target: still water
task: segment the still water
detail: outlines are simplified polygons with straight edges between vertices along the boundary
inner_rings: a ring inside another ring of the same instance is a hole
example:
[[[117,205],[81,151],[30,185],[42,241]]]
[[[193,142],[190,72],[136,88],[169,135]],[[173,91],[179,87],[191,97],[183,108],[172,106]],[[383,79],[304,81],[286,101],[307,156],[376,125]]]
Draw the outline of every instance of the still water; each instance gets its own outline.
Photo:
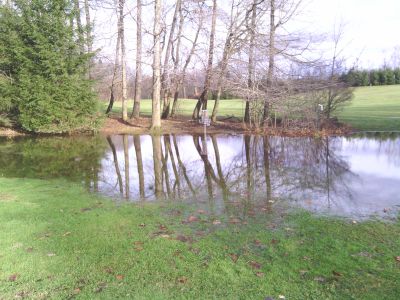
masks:
[[[364,135],[347,137],[307,138],[269,137],[237,135],[192,136],[188,135],[141,136],[119,135],[104,137],[60,137],[0,139],[0,176],[50,179],[61,178],[82,183],[89,191],[125,201],[162,201],[166,199],[191,203],[201,206],[212,206],[217,213],[227,212],[228,206],[240,202],[256,209],[263,207],[301,207],[319,214],[326,214],[360,219],[395,216],[400,208],[400,136],[392,134],[385,135]]]

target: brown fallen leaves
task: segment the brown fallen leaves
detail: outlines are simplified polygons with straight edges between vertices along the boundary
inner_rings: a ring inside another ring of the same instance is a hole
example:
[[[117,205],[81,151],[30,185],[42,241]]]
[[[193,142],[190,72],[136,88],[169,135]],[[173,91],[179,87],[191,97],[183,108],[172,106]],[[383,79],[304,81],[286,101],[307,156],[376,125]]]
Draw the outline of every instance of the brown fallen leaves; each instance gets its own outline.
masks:
[[[16,281],[19,275],[20,274],[13,274],[9,276],[8,280],[11,282],[12,282]]]
[[[188,278],[184,276],[181,277],[176,280],[179,282],[179,283],[184,284],[188,281]]]
[[[183,242],[193,243],[194,241],[192,237],[183,235],[178,235],[176,238],[176,240]]]
[[[233,262],[236,263],[239,257],[237,254],[231,253],[229,255]]]
[[[119,274],[115,276],[117,280],[121,281],[122,280],[124,279],[124,275]]]
[[[253,269],[261,269],[262,265],[259,263],[255,261],[250,261],[249,264]]]
[[[136,251],[140,251],[144,250],[143,245],[145,244],[141,241],[135,241],[133,242],[134,248],[132,248]]]

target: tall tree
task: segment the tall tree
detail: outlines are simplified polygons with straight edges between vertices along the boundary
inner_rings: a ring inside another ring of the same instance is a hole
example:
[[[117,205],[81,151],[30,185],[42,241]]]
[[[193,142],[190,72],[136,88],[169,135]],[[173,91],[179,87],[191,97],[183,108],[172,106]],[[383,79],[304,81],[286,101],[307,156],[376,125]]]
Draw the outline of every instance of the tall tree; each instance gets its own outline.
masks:
[[[154,38],[153,71],[153,81],[152,104],[152,122],[151,129],[154,131],[159,131],[161,128],[161,113],[160,104],[161,82],[161,0],[155,0],[154,8],[155,12],[154,25],[153,34]]]
[[[276,0],[270,0],[270,22],[269,35],[268,52],[269,60],[267,74],[267,97],[265,100],[264,105],[263,122],[266,126],[269,117],[270,107],[270,99],[267,98],[271,96],[272,81],[274,76],[275,62],[275,57],[276,53],[275,44],[277,24],[275,24],[275,8]]]
[[[120,38],[121,56],[121,67],[122,89],[122,117],[123,121],[127,121],[128,117],[127,112],[127,85],[126,62],[126,57],[125,36],[124,13],[125,0],[119,0],[118,4],[119,14],[118,30]]]
[[[221,60],[219,64],[219,67],[217,79],[217,93],[211,118],[212,122],[216,122],[216,120],[219,108],[219,104],[222,92],[222,87],[225,76],[226,78],[226,73],[229,61],[235,49],[239,48],[239,43],[246,31],[242,27],[245,23],[248,17],[246,11],[248,7],[238,7],[238,3],[234,0],[232,0],[231,6],[230,19],[227,34],[225,41]]]
[[[248,69],[248,88],[250,91],[254,89],[254,84],[255,64],[254,60],[255,50],[256,24],[257,10],[257,5],[259,0],[254,0],[252,7],[252,13],[250,25],[248,29],[250,34],[249,42],[249,46]],[[246,101],[245,111],[244,118],[245,123],[250,124],[250,103],[251,99],[247,98]]]
[[[119,33],[118,33],[116,46],[115,55],[115,59],[113,69],[113,73],[111,82],[110,91],[109,104],[106,111],[106,114],[109,114],[112,110],[115,101],[116,93],[116,89],[115,91],[116,85],[116,81],[120,67],[120,62],[119,58],[120,54],[120,41],[121,41]]]
[[[137,14],[136,23],[137,25],[136,29],[137,33],[136,46],[136,66],[135,87],[134,104],[132,113],[131,118],[138,118],[140,115],[140,104],[141,100],[142,82],[142,0],[137,0]]]
[[[185,61],[185,63],[179,75],[175,73],[175,82],[174,99],[172,108],[171,117],[175,117],[177,109],[178,103],[179,92],[180,88],[184,85],[186,77],[187,71],[187,69],[190,63],[192,58],[195,53],[199,38],[201,29],[203,28],[203,15],[204,14],[200,13],[198,26],[196,32],[194,39],[192,43],[191,49]],[[179,64],[179,60],[178,53],[180,47],[177,46],[177,53],[175,59],[176,60],[176,64]],[[179,35],[178,38],[181,38],[181,35]]]
[[[170,108],[169,85],[169,62],[172,46],[174,42],[174,35],[178,17],[182,13],[182,9],[181,0],[176,0],[175,9],[172,22],[168,40],[167,42],[167,46],[164,59],[164,66],[163,64],[164,69],[162,74],[161,83],[161,96],[163,100],[163,109],[162,118],[165,119],[168,117]]]
[[[93,51],[92,31],[92,27],[90,15],[90,11],[89,0],[84,0],[84,7],[86,23],[86,39],[87,49],[87,53],[91,54]],[[92,67],[92,59],[90,59],[88,66],[88,75],[89,79],[92,79],[91,69]]]
[[[208,56],[208,60],[205,80],[202,93],[201,94],[192,115],[193,119],[199,118],[200,114],[200,109],[207,110],[208,94],[211,82],[212,74],[213,61],[214,51],[215,36],[216,30],[217,6],[217,0],[213,0],[212,20],[209,44]]]

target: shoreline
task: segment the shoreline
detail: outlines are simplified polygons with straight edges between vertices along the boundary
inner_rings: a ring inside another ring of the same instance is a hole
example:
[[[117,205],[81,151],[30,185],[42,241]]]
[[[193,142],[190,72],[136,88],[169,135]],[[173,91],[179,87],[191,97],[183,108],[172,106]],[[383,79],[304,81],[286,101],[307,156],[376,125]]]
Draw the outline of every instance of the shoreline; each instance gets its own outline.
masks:
[[[274,136],[299,137],[332,136],[345,136],[355,132],[349,127],[344,126],[339,128],[325,129],[317,131],[313,129],[301,128],[283,128],[279,127],[275,128],[271,127],[264,130],[247,128],[243,122],[235,121],[218,121],[207,127],[207,134],[250,134]],[[125,122],[120,118],[110,117],[105,119],[104,123],[97,133],[102,135],[141,134],[151,134],[150,125],[151,127],[151,118],[144,117],[137,119],[131,119]],[[161,120],[162,128],[159,134],[194,134],[198,135],[204,133],[204,126],[195,121],[188,118],[176,118],[176,119]],[[28,136],[39,135],[48,136],[53,134],[34,134],[13,129],[5,128],[0,128],[0,136],[7,137]],[[80,132],[65,134],[64,135],[83,135],[86,133]]]

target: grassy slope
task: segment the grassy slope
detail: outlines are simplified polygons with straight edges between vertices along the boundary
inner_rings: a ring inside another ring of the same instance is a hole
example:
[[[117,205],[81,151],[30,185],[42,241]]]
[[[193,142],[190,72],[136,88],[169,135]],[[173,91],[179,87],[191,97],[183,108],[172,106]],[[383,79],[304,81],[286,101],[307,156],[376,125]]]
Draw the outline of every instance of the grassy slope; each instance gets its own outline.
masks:
[[[278,295],[285,295],[287,299],[397,299],[400,292],[400,263],[393,258],[400,254],[400,223],[367,222],[358,224],[326,218],[316,218],[304,213],[275,218],[268,213],[263,213],[256,218],[247,219],[248,225],[230,224],[224,216],[219,217],[222,225],[213,225],[210,214],[201,215],[202,222],[182,224],[182,220],[192,213],[180,206],[180,214],[168,214],[166,206],[160,208],[154,204],[140,205],[122,204],[116,205],[111,201],[87,194],[79,186],[59,181],[47,181],[0,178],[0,299],[12,299],[17,295],[37,299],[63,299],[73,297],[80,299],[116,299],[120,298],[161,299],[169,298],[186,299],[263,299],[268,296],[278,299]],[[174,239],[179,234],[192,237],[196,240],[192,245]],[[239,256],[236,263],[229,257],[232,253]],[[158,236],[161,232],[171,238]],[[200,230],[205,236],[196,235]]]
[[[337,113],[341,121],[349,124],[356,129],[364,131],[400,131],[400,85],[393,86],[362,87],[355,90],[355,97],[351,104],[347,106],[341,111]],[[220,109],[220,116],[225,117],[233,115],[240,118],[243,116],[244,108],[244,104],[242,100],[221,100]],[[190,116],[196,103],[196,100],[181,100],[179,105],[179,114],[187,116]],[[151,100],[144,100],[142,104],[142,111],[144,115],[150,115],[151,111]],[[121,102],[115,104],[114,112],[120,112]],[[209,101],[209,111],[211,112],[215,101]],[[133,107],[131,101],[129,101],[129,108]]]
[[[342,112],[338,113],[339,119],[343,122],[348,123],[357,129],[365,131],[400,131],[400,85],[394,85],[392,86],[362,87],[355,90],[355,97],[351,104],[344,108]]]

